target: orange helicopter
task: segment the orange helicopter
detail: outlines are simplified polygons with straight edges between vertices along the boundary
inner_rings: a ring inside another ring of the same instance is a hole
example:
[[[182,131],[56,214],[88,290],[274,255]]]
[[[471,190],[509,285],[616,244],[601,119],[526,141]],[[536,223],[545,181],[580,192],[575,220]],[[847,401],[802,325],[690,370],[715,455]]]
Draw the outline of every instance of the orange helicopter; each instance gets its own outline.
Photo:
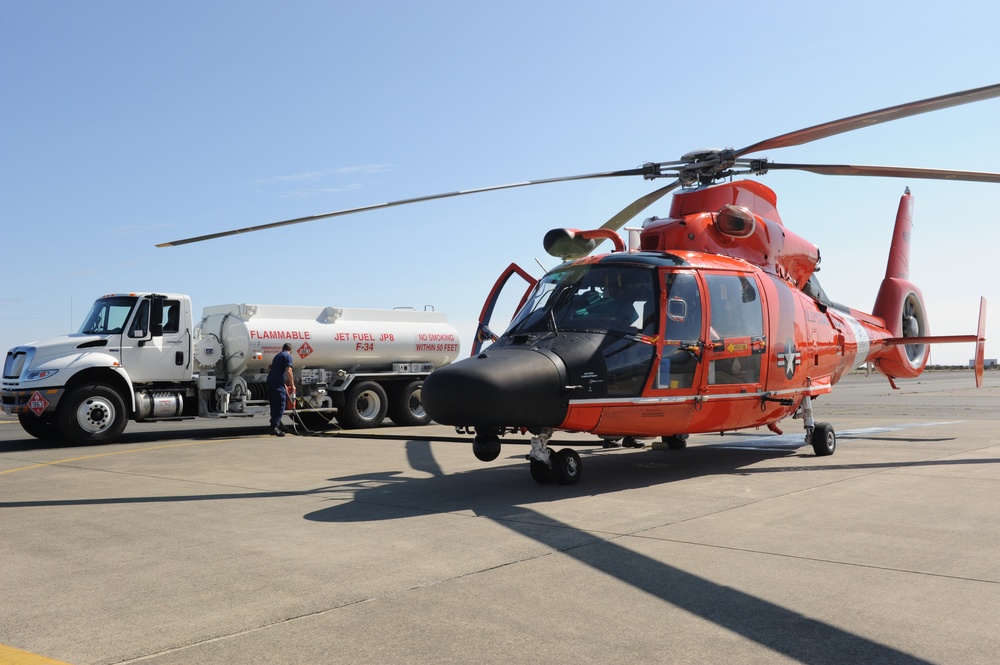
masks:
[[[668,448],[683,448],[689,434],[730,431],[765,426],[779,434],[778,422],[790,416],[803,420],[806,441],[820,457],[835,453],[835,428],[814,418],[813,399],[830,392],[845,373],[868,362],[889,379],[917,377],[925,368],[931,343],[975,342],[975,384],[982,386],[986,304],[983,298],[975,335],[930,336],[921,290],[909,280],[909,262],[913,201],[908,187],[900,200],[884,279],[870,315],[830,300],[817,280],[820,249],[782,225],[773,191],[758,182],[732,178],[778,170],[803,170],[820,174],[1000,182],[998,173],[879,166],[783,164],[743,155],[768,149],[798,145],[874,124],[1000,96],[999,84],[869,112],[778,136],[743,148],[691,152],[675,162],[649,163],[635,169],[523,182],[402,200],[163,243],[171,246],[397,205],[536,184],[619,176],[674,177],[673,182],[635,201],[596,230],[555,229],[544,236],[543,247],[564,262],[537,280],[513,263],[498,280],[484,305],[471,357],[434,371],[422,385],[422,405],[434,420],[473,435],[473,452],[482,462],[499,457],[502,435],[515,432],[531,432],[530,473],[537,482],[577,483],[583,471],[579,454],[569,448],[552,451],[547,445],[555,430],[590,433],[625,446],[641,447],[640,439],[657,438]],[[487,327],[502,288],[515,273],[530,284],[507,331],[497,336]],[[628,229],[628,247],[617,232],[644,209],[675,189],[668,217],[647,219],[640,229]],[[615,244],[610,254],[591,255],[605,239]]]

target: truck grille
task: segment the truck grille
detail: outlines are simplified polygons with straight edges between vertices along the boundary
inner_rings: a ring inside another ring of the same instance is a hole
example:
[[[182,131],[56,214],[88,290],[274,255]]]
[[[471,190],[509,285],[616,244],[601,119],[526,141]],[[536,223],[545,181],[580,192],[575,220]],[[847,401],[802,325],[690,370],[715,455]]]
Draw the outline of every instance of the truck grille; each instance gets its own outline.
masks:
[[[5,361],[3,375],[3,379],[19,379],[22,371],[24,369],[28,355],[28,351],[23,349],[15,349],[8,352]]]

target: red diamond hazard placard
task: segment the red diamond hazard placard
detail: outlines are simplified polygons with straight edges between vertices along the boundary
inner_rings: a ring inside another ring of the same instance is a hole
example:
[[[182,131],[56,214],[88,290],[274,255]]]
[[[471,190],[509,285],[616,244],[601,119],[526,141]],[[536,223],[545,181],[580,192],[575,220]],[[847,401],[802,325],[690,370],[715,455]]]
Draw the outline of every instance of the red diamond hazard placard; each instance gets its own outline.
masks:
[[[304,359],[314,351],[306,341],[298,348],[297,352],[300,358]]]
[[[28,407],[36,416],[40,416],[49,406],[49,402],[36,390],[32,395],[28,403]]]

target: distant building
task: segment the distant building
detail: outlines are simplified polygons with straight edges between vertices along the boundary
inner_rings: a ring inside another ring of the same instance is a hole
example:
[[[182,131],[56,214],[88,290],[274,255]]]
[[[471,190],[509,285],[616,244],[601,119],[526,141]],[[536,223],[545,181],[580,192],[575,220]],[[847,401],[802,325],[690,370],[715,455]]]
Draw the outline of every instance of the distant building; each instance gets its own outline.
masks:
[[[988,359],[984,359],[984,368],[996,368],[998,365],[998,359],[994,358],[992,359],[986,358]],[[972,368],[975,366],[975,359],[969,361],[969,367]]]

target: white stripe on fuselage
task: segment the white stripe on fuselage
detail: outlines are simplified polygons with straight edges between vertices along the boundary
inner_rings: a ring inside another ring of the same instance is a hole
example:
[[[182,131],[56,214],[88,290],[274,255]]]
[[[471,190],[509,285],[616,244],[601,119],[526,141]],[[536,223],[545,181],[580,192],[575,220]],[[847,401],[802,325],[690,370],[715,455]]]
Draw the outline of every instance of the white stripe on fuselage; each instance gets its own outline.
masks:
[[[830,312],[844,323],[851,328],[855,338],[855,342],[857,346],[855,356],[849,365],[852,368],[866,361],[871,347],[870,337],[867,331],[862,324],[853,317],[841,311],[833,310],[831,307]]]

